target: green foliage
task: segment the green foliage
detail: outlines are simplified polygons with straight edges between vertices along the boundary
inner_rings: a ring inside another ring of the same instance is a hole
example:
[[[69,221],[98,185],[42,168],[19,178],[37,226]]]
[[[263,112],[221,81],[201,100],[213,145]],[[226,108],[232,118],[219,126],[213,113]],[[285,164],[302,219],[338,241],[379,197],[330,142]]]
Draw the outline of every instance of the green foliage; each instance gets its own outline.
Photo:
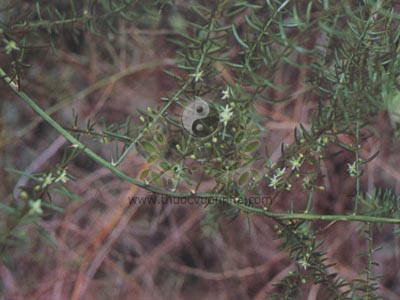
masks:
[[[362,204],[365,211],[365,214],[369,215],[378,216],[392,216],[398,218],[400,217],[400,197],[393,192],[392,190],[388,189],[376,189],[370,194],[365,195],[361,199]]]
[[[362,195],[360,180],[363,168],[378,154],[363,159],[359,150],[373,133],[371,126],[380,112],[397,113],[396,102],[398,97],[400,16],[392,7],[393,1],[282,1],[195,1],[181,15],[173,1],[80,1],[70,0],[29,3],[25,1],[2,9],[0,21],[0,41],[9,65],[0,74],[20,97],[73,144],[74,150],[66,154],[61,171],[81,151],[123,179],[150,190],[176,197],[199,196],[228,200],[223,203],[210,204],[209,213],[203,223],[213,230],[221,216],[236,216],[240,211],[260,214],[276,219],[276,237],[282,240],[282,248],[290,254],[296,268],[277,284],[277,292],[271,293],[271,299],[302,299],[305,285],[322,285],[327,292],[327,299],[379,299],[375,277],[372,273],[373,255],[377,250],[373,243],[373,223],[399,223],[399,197],[390,191],[377,190],[370,195]],[[180,72],[168,72],[176,81],[176,91],[157,106],[139,112],[140,125],[133,126],[129,118],[119,124],[104,124],[103,130],[98,131],[90,120],[85,128],[79,128],[77,118],[72,126],[63,128],[19,89],[23,84],[23,70],[28,67],[26,53],[47,45],[56,49],[58,38],[67,31],[76,47],[85,42],[81,39],[87,31],[109,37],[120,33],[117,24],[121,20],[132,22],[139,28],[159,26],[164,15],[171,16],[170,28],[176,31],[171,39],[177,49],[178,56],[176,62]],[[352,153],[355,160],[347,164],[348,176],[356,178],[352,215],[330,216],[330,220],[358,220],[367,224],[366,237],[368,242],[367,265],[357,281],[347,282],[330,273],[321,242],[311,228],[314,220],[327,220],[329,216],[318,215],[313,204],[314,193],[324,190],[322,166],[329,158],[327,149],[334,146]],[[295,143],[282,146],[282,155],[278,161],[272,162],[263,140],[265,136],[264,119],[257,114],[256,104],[275,105],[296,100],[296,88],[291,81],[278,77],[283,67],[308,74],[300,85],[304,96],[317,103],[308,128],[300,125],[295,132]],[[40,198],[49,185],[58,181],[60,173],[32,178],[41,182],[38,191],[20,193],[26,200],[22,207],[1,203],[0,210],[7,216],[0,244],[7,246],[14,241],[10,233],[20,222],[33,222],[42,213]],[[149,162],[149,167],[138,180],[123,173],[117,168],[134,149]],[[273,206],[298,184],[308,200],[306,204],[293,204],[287,213],[274,213]],[[115,146],[112,160],[106,161],[80,142],[82,136],[89,136],[102,143],[111,143]],[[270,203],[259,206],[240,200],[249,195],[261,196],[267,190],[272,194]],[[56,191],[69,196],[69,191],[61,187]],[[349,137],[352,143],[343,142],[342,135]],[[59,209],[47,203],[49,209]]]
[[[270,294],[271,299],[300,299],[304,298],[301,286],[308,284],[320,285],[322,289],[326,291],[326,299],[352,299],[349,297],[350,291],[347,287],[351,284],[337,277],[337,274],[329,272],[329,268],[333,266],[325,263],[327,254],[319,249],[322,243],[316,239],[315,232],[311,231],[307,223],[289,220],[291,221],[283,222],[275,227],[278,238],[282,239],[282,248],[290,253],[291,258],[296,264],[296,268],[294,272],[289,272],[277,285],[280,292]]]
[[[79,197],[67,189],[64,185],[70,178],[67,173],[65,168],[60,167],[56,171],[38,174],[29,174],[22,171],[12,169],[8,170],[21,176],[26,176],[35,182],[35,186],[22,188],[19,197],[19,201],[13,201],[8,204],[4,203],[0,203],[0,213],[1,217],[0,228],[0,259],[4,261],[9,260],[9,253],[19,246],[28,238],[27,233],[27,228],[23,225],[31,224],[35,225],[43,237],[53,244],[52,238],[48,234],[41,226],[40,222],[42,218],[50,216],[57,212],[63,213],[64,209],[60,205],[53,203],[51,195],[57,194],[69,200],[76,201]]]

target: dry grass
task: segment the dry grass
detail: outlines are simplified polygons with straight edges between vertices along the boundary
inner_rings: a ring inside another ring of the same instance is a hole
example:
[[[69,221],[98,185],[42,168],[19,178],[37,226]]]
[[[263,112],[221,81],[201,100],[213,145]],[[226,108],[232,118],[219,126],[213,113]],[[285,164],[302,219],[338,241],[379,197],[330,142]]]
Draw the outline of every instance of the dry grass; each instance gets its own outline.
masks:
[[[52,200],[65,207],[65,213],[53,215],[40,222],[56,243],[54,248],[44,241],[33,227],[28,230],[30,238],[25,248],[19,248],[12,254],[13,265],[0,265],[3,299],[97,299],[265,299],[265,293],[274,289],[273,283],[295,267],[286,254],[278,249],[279,241],[274,239],[273,222],[263,217],[242,215],[232,221],[224,220],[218,233],[213,238],[203,234],[201,222],[207,209],[200,205],[129,205],[128,196],[146,196],[147,192],[116,179],[105,169],[100,168],[81,155],[69,167],[69,172],[79,179],[67,185],[80,196],[80,201],[69,203],[56,197]],[[138,32],[121,23],[130,35],[117,37],[113,43],[90,34],[85,35],[85,43],[77,50],[61,44],[57,55],[43,54],[27,73],[22,87],[37,99],[42,107],[48,108],[59,103],[61,98],[68,102],[54,115],[61,124],[71,123],[71,108],[75,108],[83,125],[85,120],[103,118],[109,122],[120,121],[130,114],[137,123],[137,108],[155,105],[160,97],[171,93],[175,87],[174,82],[162,72],[162,68],[176,69],[168,59],[174,57],[176,49],[165,41],[165,31]],[[36,121],[37,117],[1,84],[2,103],[1,144],[1,179],[0,191],[2,195],[11,194],[18,178],[4,171],[4,167],[27,169],[31,165],[31,171],[42,171],[54,164],[60,159],[64,143],[48,125]],[[315,105],[307,96],[302,83],[306,74],[298,73],[294,76],[288,76],[294,71],[289,68],[281,71],[281,77],[298,83],[293,92],[299,94],[295,100],[283,105],[271,106],[259,104],[256,111],[272,119],[264,125],[269,129],[268,142],[272,160],[279,159],[281,143],[293,143],[293,129],[301,122],[305,124]],[[365,248],[365,241],[359,236],[359,224],[338,222],[332,223],[317,222],[314,227],[325,242],[322,247],[328,252],[328,260],[337,263],[331,270],[346,279],[353,280],[364,265],[363,259],[354,255]],[[398,142],[391,139],[391,129],[386,116],[382,115],[376,128],[380,135],[363,148],[365,158],[379,149],[381,155],[370,163],[363,177],[363,190],[370,190],[372,186],[391,186],[399,193]],[[327,161],[324,167],[326,190],[317,194],[316,207],[321,213],[348,213],[354,184],[347,178],[346,163],[352,160],[351,153],[344,153]],[[378,243],[385,245],[375,258],[381,264],[375,271],[385,275],[381,281],[382,294],[388,299],[400,299],[400,255],[398,240],[393,237],[388,226],[376,233]],[[122,168],[130,174],[137,175],[148,165],[133,152],[124,162]],[[323,299],[323,291],[317,286],[310,289],[307,299]],[[140,66],[156,60],[160,61],[160,65],[126,72],[127,68]],[[296,195],[287,193],[287,199],[276,205],[277,210],[285,209]],[[105,157],[109,154],[109,149],[87,141],[89,145]],[[78,92],[97,85],[97,89]]]

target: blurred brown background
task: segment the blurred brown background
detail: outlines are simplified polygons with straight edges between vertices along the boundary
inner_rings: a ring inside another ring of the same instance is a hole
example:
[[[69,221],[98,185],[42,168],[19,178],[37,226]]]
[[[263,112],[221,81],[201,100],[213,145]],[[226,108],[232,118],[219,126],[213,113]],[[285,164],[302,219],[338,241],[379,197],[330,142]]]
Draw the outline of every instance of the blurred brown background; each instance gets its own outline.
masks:
[[[81,154],[69,165],[68,171],[79,180],[69,182],[67,186],[79,196],[79,201],[69,202],[57,195],[53,196],[53,202],[65,207],[65,213],[55,213],[43,219],[39,224],[50,233],[54,246],[44,240],[33,225],[28,227],[29,243],[13,252],[11,265],[0,265],[3,299],[230,299],[266,299],[266,293],[274,289],[273,284],[296,267],[285,252],[279,250],[280,241],[274,239],[273,222],[265,217],[241,215],[234,219],[221,219],[219,230],[211,234],[204,224],[207,208],[201,205],[167,204],[129,205],[128,197],[149,195],[150,193],[122,181]],[[153,28],[140,29],[121,19],[118,25],[123,35],[110,34],[106,37],[81,31],[79,45],[67,30],[57,40],[57,49],[54,54],[48,49],[32,50],[27,54],[33,65],[23,73],[22,88],[44,108],[58,107],[53,116],[60,124],[67,125],[72,123],[72,108],[77,112],[82,126],[89,118],[109,122],[119,122],[131,115],[133,124],[139,124],[137,109],[158,104],[160,97],[172,94],[176,86],[172,78],[163,73],[163,69],[179,72],[174,63],[177,47],[167,40],[174,34],[170,19],[166,17]],[[44,123],[1,82],[0,163],[0,192],[3,197],[13,194],[20,176],[4,171],[8,167],[36,172],[51,168],[61,159],[62,149],[68,145],[49,125]],[[272,119],[264,125],[270,130],[266,138],[273,160],[279,159],[281,143],[293,143],[293,129],[301,122],[305,125],[316,103],[303,95],[305,74],[288,67],[282,68],[278,77],[294,86],[293,94],[299,93],[292,101],[277,105],[258,104],[257,112]],[[325,241],[321,247],[327,251],[328,261],[337,263],[330,271],[348,280],[354,279],[365,265],[365,258],[355,256],[367,246],[361,234],[360,224],[337,222],[332,224],[317,222],[314,229],[320,230],[319,237]],[[372,138],[364,151],[368,154],[380,149],[380,155],[368,165],[363,177],[362,188],[366,191],[376,187],[391,187],[399,192],[399,142],[391,137],[393,131],[386,115],[381,114],[376,127],[379,137]],[[315,200],[317,212],[329,214],[343,214],[349,212],[354,184],[348,177],[347,163],[355,159],[350,153],[343,153],[325,162],[325,191],[318,192]],[[377,244],[384,245],[374,258],[380,264],[374,271],[385,275],[380,281],[381,293],[387,299],[400,299],[400,253],[398,239],[391,234],[393,227],[385,226],[375,234]],[[147,166],[143,159],[133,153],[123,162],[122,169],[129,174],[138,176]],[[110,148],[87,139],[87,144],[104,157],[110,157]],[[325,299],[319,286],[310,287],[306,299]],[[283,210],[297,195],[287,192],[287,202],[280,204]],[[6,62],[0,60],[0,64],[6,68]]]

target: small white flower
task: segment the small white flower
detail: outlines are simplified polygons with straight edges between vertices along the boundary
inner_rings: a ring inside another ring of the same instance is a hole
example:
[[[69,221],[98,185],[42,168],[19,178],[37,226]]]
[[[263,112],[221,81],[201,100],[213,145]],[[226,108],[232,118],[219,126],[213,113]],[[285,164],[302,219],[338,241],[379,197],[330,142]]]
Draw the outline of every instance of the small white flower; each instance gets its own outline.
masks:
[[[352,164],[349,163],[347,164],[348,168],[347,166],[348,173],[349,173],[351,177],[355,177],[357,174],[357,168],[355,160]]]
[[[220,121],[226,126],[229,121],[233,115],[232,109],[233,108],[228,105],[227,104],[222,110],[220,113]]]
[[[299,259],[298,264],[304,268],[304,270],[306,270],[310,264],[308,262],[306,258],[304,258],[300,260]]]
[[[193,77],[195,82],[202,81],[203,71],[199,71],[195,73],[188,75],[191,77]]]
[[[278,175],[277,177],[276,173],[271,179],[270,177],[270,184],[267,186],[274,188],[272,189],[277,189],[277,185],[279,184],[279,179],[280,179]]]
[[[51,173],[49,173],[45,176],[47,177],[41,178],[42,183],[42,187],[44,188],[48,186],[54,182],[55,180],[55,179]]]
[[[293,158],[289,161],[291,164],[292,165],[291,170],[295,170],[298,171],[300,167],[301,167],[303,163],[303,159],[304,155],[302,154],[298,154],[300,155],[297,158]]]
[[[41,199],[37,199],[36,201],[30,200],[29,201],[30,211],[29,209],[29,214],[37,214],[41,215],[43,212],[43,211],[41,207]]]
[[[5,46],[5,50],[6,54],[10,54],[11,52],[15,50],[19,51],[20,49],[17,45],[15,41],[11,40],[7,40],[3,39],[3,40],[6,44]]]
[[[230,97],[230,88],[228,85],[227,88],[223,91],[222,92],[223,95],[221,99],[223,100],[225,99],[229,99]]]
[[[65,183],[70,179],[67,177],[67,173],[65,169],[61,170],[60,169],[57,173],[58,176],[57,177],[55,180],[55,182],[59,182],[62,181],[60,182]]]

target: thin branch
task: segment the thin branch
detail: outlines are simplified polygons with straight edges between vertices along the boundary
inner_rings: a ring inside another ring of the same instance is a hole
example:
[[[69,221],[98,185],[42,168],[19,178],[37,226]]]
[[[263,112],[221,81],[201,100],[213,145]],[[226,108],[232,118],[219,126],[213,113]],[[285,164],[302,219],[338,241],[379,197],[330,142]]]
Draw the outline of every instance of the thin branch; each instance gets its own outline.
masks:
[[[303,220],[352,221],[364,222],[385,223],[400,224],[400,219],[392,218],[357,215],[326,215],[316,214],[294,213],[279,213],[267,211],[261,208],[257,208],[237,203],[223,195],[210,193],[206,192],[202,193],[186,192],[175,192],[165,189],[159,187],[151,186],[136,178],[131,177],[117,168],[111,163],[106,160],[87,147],[73,136],[43,110],[24,92],[18,89],[4,71],[0,67],[0,75],[12,90],[44,120],[69,141],[71,142],[73,146],[79,149],[100,165],[110,170],[113,174],[126,181],[152,192],[179,198],[204,198],[219,199],[245,212],[260,214],[276,219],[299,219]]]

